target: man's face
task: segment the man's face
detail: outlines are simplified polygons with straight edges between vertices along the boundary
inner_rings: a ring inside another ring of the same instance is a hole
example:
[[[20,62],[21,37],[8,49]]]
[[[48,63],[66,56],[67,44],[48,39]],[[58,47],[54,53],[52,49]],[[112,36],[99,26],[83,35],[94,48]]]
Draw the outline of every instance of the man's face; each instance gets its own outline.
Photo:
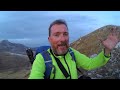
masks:
[[[63,24],[57,25],[59,24],[56,24],[51,27],[51,32],[49,37],[48,38],[49,41],[51,45],[53,52],[57,55],[63,55],[67,53],[69,46],[69,34],[66,26]]]

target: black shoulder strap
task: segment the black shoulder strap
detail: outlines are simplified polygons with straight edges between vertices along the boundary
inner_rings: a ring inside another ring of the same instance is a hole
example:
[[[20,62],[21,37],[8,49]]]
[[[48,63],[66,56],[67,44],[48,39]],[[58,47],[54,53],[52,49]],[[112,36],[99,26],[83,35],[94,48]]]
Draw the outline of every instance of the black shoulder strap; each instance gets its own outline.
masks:
[[[68,78],[70,76],[62,64],[58,58],[56,58],[52,52],[51,48],[50,50],[51,54],[53,55],[60,69],[66,78]]]

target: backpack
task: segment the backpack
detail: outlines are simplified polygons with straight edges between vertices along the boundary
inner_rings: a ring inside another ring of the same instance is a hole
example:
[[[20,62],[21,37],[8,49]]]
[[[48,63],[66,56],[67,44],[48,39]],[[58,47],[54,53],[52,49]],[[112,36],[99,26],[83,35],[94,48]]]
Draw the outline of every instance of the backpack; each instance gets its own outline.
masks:
[[[49,79],[50,78],[51,70],[52,70],[52,68],[54,68],[53,70],[54,70],[53,73],[55,73],[56,70],[55,69],[54,65],[52,65],[52,60],[49,54],[49,52],[47,51],[50,48],[50,46],[42,46],[37,48],[35,55],[33,56],[33,52],[32,52],[32,49],[29,48],[29,49],[26,50],[26,52],[28,56],[31,64],[33,64],[34,61],[35,60],[35,58],[38,53],[41,53],[42,56],[43,56],[45,63],[45,66],[46,66],[45,77],[44,77],[45,79]],[[74,60],[76,62],[75,56],[74,53],[71,48],[69,48],[69,52],[71,56],[73,61]],[[80,73],[83,73],[77,68]],[[83,78],[79,77],[79,79],[83,79]],[[85,79],[85,78],[84,79]]]

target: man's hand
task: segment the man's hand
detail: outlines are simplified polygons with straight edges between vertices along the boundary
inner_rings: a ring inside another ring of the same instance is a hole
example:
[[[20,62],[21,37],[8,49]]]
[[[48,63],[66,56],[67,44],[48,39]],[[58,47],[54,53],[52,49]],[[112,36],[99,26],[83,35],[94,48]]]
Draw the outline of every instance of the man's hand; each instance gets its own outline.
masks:
[[[119,41],[118,36],[120,35],[119,31],[118,33],[115,26],[113,29],[112,27],[110,34],[108,35],[106,40],[98,39],[101,41],[105,48],[105,55],[109,55],[111,51],[116,45]]]

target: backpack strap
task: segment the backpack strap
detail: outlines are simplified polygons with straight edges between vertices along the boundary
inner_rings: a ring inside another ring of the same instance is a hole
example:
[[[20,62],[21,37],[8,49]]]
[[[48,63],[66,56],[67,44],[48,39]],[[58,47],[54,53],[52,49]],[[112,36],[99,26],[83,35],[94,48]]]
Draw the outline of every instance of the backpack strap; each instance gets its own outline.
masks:
[[[69,50],[69,52],[72,58],[72,60],[74,60],[76,62],[75,56],[73,51],[70,47]]]
[[[76,59],[73,51],[70,47],[69,50],[69,52],[72,57],[72,61],[73,59],[76,63]],[[78,71],[82,74],[84,73],[80,70],[80,69],[76,67]]]
[[[44,59],[46,68],[45,73],[45,79],[50,79],[50,76],[52,68],[52,60],[50,56],[48,51],[46,51],[48,50],[44,51],[41,53]]]
[[[50,76],[52,68],[52,60],[50,56],[48,51],[46,50],[48,49],[44,50],[43,47],[41,47],[37,49],[35,56],[34,57],[32,49],[28,48],[30,49],[26,49],[26,52],[31,64],[32,65],[34,61],[37,54],[40,53],[41,53],[42,57],[43,56],[45,63],[46,68],[45,73],[45,77],[43,78],[48,79],[50,78]],[[47,48],[49,48],[48,46]],[[43,51],[43,52],[42,53],[42,51]],[[54,68],[55,68],[55,67],[54,66]],[[54,70],[54,72],[55,72],[55,71]]]

